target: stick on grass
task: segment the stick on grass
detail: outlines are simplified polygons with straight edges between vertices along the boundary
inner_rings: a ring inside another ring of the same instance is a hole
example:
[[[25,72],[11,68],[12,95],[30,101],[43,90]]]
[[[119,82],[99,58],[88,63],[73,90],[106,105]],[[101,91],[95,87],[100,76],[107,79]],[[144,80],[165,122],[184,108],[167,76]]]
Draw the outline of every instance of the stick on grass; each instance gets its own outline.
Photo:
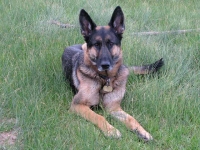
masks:
[[[200,28],[196,28],[198,29],[193,29],[181,30],[167,31],[163,31],[159,32],[155,31],[145,32],[138,32],[132,34],[134,35],[142,36],[145,35],[149,35],[149,36],[153,35],[168,34],[182,34],[192,32],[200,32]]]

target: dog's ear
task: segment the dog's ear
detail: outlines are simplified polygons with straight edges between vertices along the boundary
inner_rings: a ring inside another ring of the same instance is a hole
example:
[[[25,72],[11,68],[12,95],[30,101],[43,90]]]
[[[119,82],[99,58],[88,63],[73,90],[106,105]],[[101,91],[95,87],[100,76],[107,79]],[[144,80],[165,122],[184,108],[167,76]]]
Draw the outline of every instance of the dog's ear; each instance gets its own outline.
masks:
[[[83,8],[80,12],[79,18],[79,22],[81,27],[81,33],[85,38],[89,36],[94,29],[95,29],[96,25],[92,20],[88,14]]]
[[[122,11],[120,6],[117,6],[114,11],[112,15],[111,19],[108,25],[114,29],[117,34],[122,34],[124,32],[125,28],[124,19],[124,15]]]

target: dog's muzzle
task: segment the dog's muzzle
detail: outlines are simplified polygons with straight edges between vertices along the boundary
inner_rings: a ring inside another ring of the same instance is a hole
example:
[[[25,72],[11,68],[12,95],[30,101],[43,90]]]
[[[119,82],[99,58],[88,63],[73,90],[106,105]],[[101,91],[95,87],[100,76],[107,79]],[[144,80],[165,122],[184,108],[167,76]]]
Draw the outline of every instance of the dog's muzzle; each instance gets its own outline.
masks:
[[[99,67],[98,68],[99,71],[111,70],[112,68],[111,63],[108,61],[102,61]]]

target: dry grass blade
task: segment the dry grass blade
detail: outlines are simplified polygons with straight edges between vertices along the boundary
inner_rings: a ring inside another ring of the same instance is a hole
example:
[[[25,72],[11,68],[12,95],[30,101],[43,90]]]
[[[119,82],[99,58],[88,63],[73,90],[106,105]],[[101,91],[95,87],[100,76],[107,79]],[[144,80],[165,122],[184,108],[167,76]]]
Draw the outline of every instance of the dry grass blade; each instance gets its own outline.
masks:
[[[65,24],[55,20],[51,20],[50,23],[53,24],[60,26],[61,28],[65,28],[74,27],[74,25],[69,24]]]

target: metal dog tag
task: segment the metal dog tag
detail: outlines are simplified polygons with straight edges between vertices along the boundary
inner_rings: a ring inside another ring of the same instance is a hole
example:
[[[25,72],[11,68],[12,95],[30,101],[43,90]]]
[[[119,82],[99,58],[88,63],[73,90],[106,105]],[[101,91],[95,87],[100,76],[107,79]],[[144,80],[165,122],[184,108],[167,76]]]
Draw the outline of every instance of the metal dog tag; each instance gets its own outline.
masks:
[[[103,91],[108,92],[112,92],[113,90],[112,86],[107,86],[106,84],[103,88]]]
[[[104,85],[102,90],[104,94],[105,91],[105,93],[112,92],[113,91],[113,87],[111,86],[110,85],[110,78],[107,78],[106,80],[106,84]]]

